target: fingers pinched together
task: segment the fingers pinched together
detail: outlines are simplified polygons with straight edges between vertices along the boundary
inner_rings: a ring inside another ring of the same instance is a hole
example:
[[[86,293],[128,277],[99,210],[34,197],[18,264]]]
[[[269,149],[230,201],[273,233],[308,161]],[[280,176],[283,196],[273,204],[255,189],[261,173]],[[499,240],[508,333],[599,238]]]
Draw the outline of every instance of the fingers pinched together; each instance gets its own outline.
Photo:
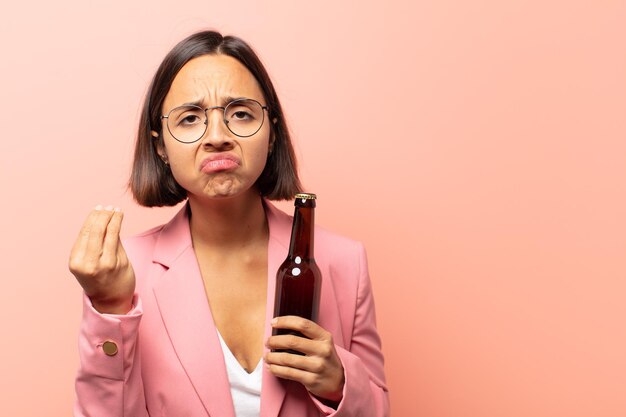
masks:
[[[82,227],[71,251],[69,262],[70,270],[91,300],[93,305],[99,312],[104,313],[124,314],[132,308],[132,299],[135,287],[135,278],[133,270],[119,237],[124,213],[119,208],[97,206],[89,214]]]

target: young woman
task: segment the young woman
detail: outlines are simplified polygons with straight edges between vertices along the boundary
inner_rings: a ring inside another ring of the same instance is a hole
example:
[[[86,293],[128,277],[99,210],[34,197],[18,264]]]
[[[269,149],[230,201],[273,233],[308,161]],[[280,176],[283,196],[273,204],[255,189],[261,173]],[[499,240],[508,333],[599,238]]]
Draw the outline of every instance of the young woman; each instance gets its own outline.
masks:
[[[269,200],[291,199],[300,189],[293,149],[279,100],[265,68],[248,44],[236,37],[205,31],[190,35],[171,50],[159,67],[147,93],[139,128],[130,187],[137,202],[145,206],[173,206],[186,199],[185,205],[169,223],[121,241],[119,237],[123,214],[118,208],[98,206],[89,214],[71,252],[69,268],[84,290],[84,309],[79,338],[80,367],[76,380],[77,399],[74,412],[78,416],[201,416],[224,417],[388,416],[389,405],[365,252],[361,243],[315,228],[315,257],[323,277],[318,323],[294,316],[272,317],[276,271],[288,252],[292,218],[274,207]],[[290,335],[272,336],[272,328],[296,329],[307,338]],[[275,348],[301,351],[304,355],[270,351]]]

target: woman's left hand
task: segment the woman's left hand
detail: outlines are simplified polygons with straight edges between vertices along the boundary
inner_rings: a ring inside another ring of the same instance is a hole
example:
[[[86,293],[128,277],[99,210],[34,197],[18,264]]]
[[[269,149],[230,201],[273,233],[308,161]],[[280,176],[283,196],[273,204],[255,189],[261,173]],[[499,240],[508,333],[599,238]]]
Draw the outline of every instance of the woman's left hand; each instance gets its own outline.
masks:
[[[300,352],[305,356],[283,352],[267,352],[264,357],[267,367],[275,376],[299,382],[303,384],[309,392],[318,397],[336,403],[342,399],[344,382],[344,369],[335,349],[331,333],[327,331],[314,322],[297,316],[283,316],[275,318],[272,322],[272,327],[298,331],[310,339],[291,335],[277,335],[269,337],[265,345],[270,349],[288,349]]]

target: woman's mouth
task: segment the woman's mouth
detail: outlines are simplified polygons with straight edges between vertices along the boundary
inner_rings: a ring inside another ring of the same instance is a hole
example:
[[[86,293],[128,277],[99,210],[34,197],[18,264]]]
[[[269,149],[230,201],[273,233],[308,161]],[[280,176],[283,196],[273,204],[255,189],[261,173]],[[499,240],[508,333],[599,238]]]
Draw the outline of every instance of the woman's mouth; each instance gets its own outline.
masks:
[[[203,173],[213,173],[221,171],[231,170],[237,168],[241,162],[239,158],[236,155],[224,153],[220,154],[213,155],[203,160],[201,164],[200,169]]]

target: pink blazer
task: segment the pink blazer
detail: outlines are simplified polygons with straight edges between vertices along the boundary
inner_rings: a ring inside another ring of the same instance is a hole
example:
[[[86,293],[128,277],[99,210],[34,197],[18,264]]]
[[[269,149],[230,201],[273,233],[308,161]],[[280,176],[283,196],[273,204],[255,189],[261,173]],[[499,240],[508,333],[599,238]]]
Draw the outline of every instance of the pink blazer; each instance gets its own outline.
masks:
[[[235,417],[223,354],[206,296],[204,286],[191,240],[186,204],[169,223],[122,241],[135,271],[137,286],[132,309],[127,315],[100,314],[92,306],[88,297],[83,295],[84,307],[79,336],[80,367],[76,379],[77,400],[74,407],[74,416],[113,417],[185,417]],[[323,280],[318,323],[333,334],[335,345],[345,371],[343,398],[336,410],[318,401],[299,383],[276,378],[263,366],[260,416],[265,417],[298,417],[329,416],[380,417],[389,415],[389,402],[384,373],[380,339],[376,329],[374,303],[363,244],[315,227],[315,258],[322,272]],[[264,200],[270,235],[268,251],[268,289],[264,341],[271,335],[276,271],[288,253],[292,218]],[[118,346],[116,355],[105,354],[104,342],[113,342]]]

